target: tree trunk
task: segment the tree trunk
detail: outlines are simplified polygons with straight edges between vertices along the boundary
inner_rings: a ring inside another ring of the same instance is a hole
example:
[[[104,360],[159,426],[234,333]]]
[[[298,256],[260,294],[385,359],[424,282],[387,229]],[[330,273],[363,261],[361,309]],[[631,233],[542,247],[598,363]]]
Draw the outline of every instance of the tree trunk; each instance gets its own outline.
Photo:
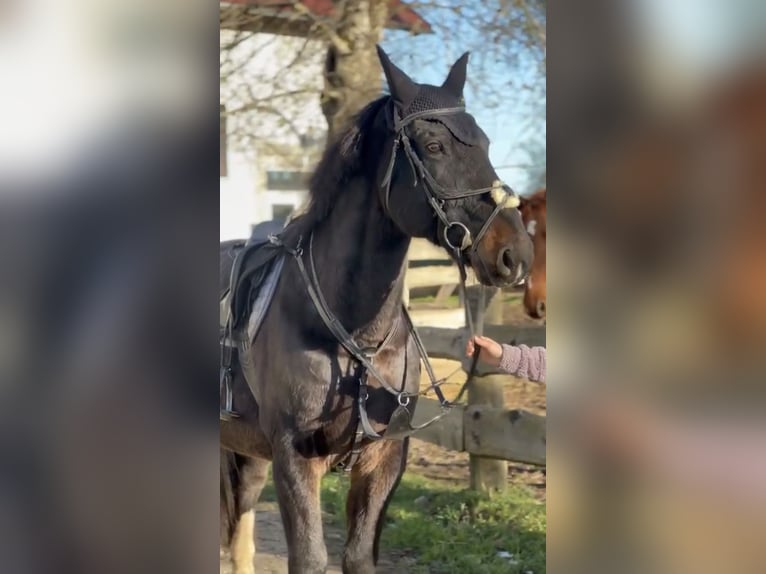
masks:
[[[382,74],[376,53],[375,46],[381,39],[388,17],[389,3],[376,0],[349,0],[335,5],[342,9],[337,26],[330,38],[324,73],[324,87],[321,98],[322,109],[328,124],[328,142],[332,141],[349,127],[354,116],[368,103],[380,95]]]

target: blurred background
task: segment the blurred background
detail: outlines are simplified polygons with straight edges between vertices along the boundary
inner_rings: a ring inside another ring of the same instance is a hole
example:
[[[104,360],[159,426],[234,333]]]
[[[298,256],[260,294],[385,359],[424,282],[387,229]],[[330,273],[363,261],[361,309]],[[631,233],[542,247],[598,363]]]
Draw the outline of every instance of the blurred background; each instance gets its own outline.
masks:
[[[766,563],[760,537],[766,518],[763,493],[766,438],[763,384],[766,334],[763,214],[766,148],[766,11],[762,2],[739,1],[661,2],[638,0],[630,2],[549,2],[548,135],[549,186],[552,190],[548,342],[551,352],[548,401],[548,555],[551,571],[618,572],[760,572]]]
[[[218,141],[217,7],[204,2],[172,1],[11,0],[0,3],[0,269],[0,538],[0,572],[210,572],[217,568],[218,459],[215,381],[217,377]]]

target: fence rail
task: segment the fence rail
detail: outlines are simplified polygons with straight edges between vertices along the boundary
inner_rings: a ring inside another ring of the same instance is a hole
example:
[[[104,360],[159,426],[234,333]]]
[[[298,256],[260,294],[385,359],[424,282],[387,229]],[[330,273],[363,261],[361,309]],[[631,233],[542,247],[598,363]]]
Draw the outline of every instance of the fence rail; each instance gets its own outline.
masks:
[[[444,249],[436,246],[424,239],[415,239],[411,243],[408,253],[408,269],[405,277],[404,300],[408,306],[411,298],[410,290],[430,287],[438,288],[433,307],[443,305],[454,292],[460,280],[460,275],[456,265],[452,261]]]
[[[545,417],[527,411],[487,405],[458,405],[439,421],[415,434],[415,438],[455,451],[464,452],[481,457],[539,465],[545,465],[546,441],[545,427],[546,421]],[[417,408],[417,422],[422,422],[438,414],[441,409],[439,401],[420,397]]]
[[[464,371],[468,372],[470,365],[470,359],[465,356],[465,348],[470,334],[466,328],[453,329],[440,327],[422,326],[417,329],[427,349],[429,356],[436,358],[448,359],[461,362]],[[546,334],[544,326],[525,326],[493,325],[484,325],[483,334],[499,342],[516,345],[523,344],[530,346],[546,346]],[[502,374],[498,370],[480,362],[477,368],[477,375]],[[512,381],[512,376],[507,378]]]

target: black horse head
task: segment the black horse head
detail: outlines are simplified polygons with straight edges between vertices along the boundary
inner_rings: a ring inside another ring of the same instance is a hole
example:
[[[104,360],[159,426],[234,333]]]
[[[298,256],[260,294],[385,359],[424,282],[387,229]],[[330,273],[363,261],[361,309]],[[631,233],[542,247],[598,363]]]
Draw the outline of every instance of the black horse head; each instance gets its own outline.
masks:
[[[463,95],[468,57],[468,52],[456,60],[442,86],[417,84],[391,62],[383,50],[378,48],[379,57],[389,85],[391,97],[388,113],[388,137],[377,153],[378,162],[382,154],[389,159],[379,174],[381,201],[389,216],[402,231],[411,236],[424,237],[448,249],[456,259],[472,267],[481,281],[486,284],[504,285],[521,281],[532,266],[533,249],[517,208],[519,199],[500,180],[490,162],[488,154],[489,141],[472,116],[465,111]]]
[[[392,94],[374,101],[361,111],[352,127],[327,148],[310,182],[311,200],[306,209],[286,230],[287,234],[305,235],[340,206],[345,218],[362,209],[354,203],[370,189],[376,190],[379,207],[394,229],[407,236],[425,238],[447,249],[459,263],[472,267],[482,283],[502,286],[520,282],[532,267],[533,247],[517,209],[520,200],[500,179],[489,161],[487,137],[464,107],[463,94],[468,56],[467,52],[455,62],[442,86],[417,84],[391,62],[382,49],[377,49]]]

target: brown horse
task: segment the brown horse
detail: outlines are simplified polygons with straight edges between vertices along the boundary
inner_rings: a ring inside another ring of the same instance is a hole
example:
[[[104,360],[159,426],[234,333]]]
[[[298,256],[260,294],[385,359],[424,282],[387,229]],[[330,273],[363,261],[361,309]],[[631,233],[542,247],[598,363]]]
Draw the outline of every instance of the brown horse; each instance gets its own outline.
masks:
[[[347,539],[343,559],[343,573],[366,574],[374,573],[385,510],[405,468],[408,438],[381,438],[401,404],[415,409],[419,387],[420,362],[415,340],[403,314],[402,295],[407,251],[412,237],[424,237],[448,250],[462,265],[471,266],[482,283],[501,287],[521,281],[532,264],[532,244],[522,225],[515,195],[501,185],[488,157],[488,139],[464,108],[462,94],[466,76],[467,53],[455,63],[442,86],[418,85],[379,52],[391,93],[365,107],[352,128],[327,149],[310,182],[311,201],[304,212],[289,223],[279,237],[287,257],[275,293],[255,340],[240,342],[233,377],[233,407],[241,417],[221,423],[221,480],[222,542],[231,546],[236,574],[254,571],[253,509],[266,479],[270,460],[287,542],[290,574],[324,573],[328,560],[322,532],[319,480],[332,467],[358,448],[358,457],[350,467],[350,489],[347,502]],[[222,244],[221,287],[227,285],[233,255],[242,248],[242,242]],[[375,369],[375,374],[348,348],[365,349]],[[338,324],[354,339],[353,345],[339,343]],[[365,413],[371,429],[360,424]]]
[[[528,315],[534,318],[544,318],[546,309],[546,189],[540,189],[530,196],[521,198],[519,207],[524,225],[533,242],[534,248],[534,263],[527,279],[523,301],[524,307]]]

